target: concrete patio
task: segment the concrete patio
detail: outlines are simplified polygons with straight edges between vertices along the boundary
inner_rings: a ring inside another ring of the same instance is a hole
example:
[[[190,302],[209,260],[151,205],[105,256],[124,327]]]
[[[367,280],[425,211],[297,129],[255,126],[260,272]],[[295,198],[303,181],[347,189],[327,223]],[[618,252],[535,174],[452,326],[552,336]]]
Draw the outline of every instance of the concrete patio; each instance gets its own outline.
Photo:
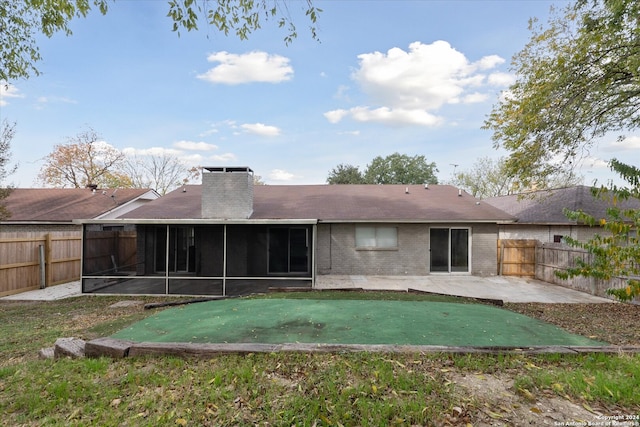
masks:
[[[414,290],[439,294],[476,298],[501,300],[505,302],[521,303],[526,302],[555,303],[611,303],[615,301],[532,279],[506,276],[481,277],[465,275],[434,275],[427,276],[366,276],[344,275],[324,275],[316,277],[316,289],[322,290],[337,289],[353,289],[403,291]],[[30,291],[0,298],[0,300],[18,300],[22,301],[55,300],[82,295],[80,281],[76,281],[39,290]]]

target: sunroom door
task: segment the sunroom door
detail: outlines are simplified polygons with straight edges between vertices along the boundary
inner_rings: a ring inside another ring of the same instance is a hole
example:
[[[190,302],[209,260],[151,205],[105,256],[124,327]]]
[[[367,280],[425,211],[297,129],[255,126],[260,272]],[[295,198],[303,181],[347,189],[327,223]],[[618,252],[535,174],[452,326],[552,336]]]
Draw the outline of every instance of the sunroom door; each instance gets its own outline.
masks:
[[[156,272],[161,272],[178,273],[191,272],[195,271],[194,246],[194,231],[193,227],[173,226],[169,226],[169,244],[167,245],[167,227],[158,227],[156,230],[155,243],[155,268]]]
[[[309,270],[309,237],[307,228],[271,228],[269,231],[269,273],[307,273]]]
[[[455,272],[469,272],[469,255],[470,251],[469,242],[469,228],[430,228],[430,272],[444,272],[448,273]]]

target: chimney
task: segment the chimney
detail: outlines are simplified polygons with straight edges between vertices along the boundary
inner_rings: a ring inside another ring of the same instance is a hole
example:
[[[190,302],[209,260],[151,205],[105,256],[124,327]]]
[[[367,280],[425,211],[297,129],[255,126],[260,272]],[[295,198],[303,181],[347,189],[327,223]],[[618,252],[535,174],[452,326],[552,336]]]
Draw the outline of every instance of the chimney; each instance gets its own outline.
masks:
[[[246,219],[250,217],[253,211],[253,171],[247,167],[203,167],[202,174],[202,218],[219,219]]]

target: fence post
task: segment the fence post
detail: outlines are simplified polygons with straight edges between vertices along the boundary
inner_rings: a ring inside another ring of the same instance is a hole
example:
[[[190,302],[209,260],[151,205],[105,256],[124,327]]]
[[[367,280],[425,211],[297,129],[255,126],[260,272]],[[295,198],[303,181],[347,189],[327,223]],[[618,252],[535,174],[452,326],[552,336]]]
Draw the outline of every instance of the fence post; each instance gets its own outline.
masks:
[[[52,238],[50,233],[47,232],[45,242],[45,253],[46,275],[45,286],[49,286],[52,282],[52,278],[53,274],[52,269]]]
[[[44,245],[40,244],[38,248],[39,260],[40,283],[40,289],[44,289],[46,286],[46,267],[45,250]]]

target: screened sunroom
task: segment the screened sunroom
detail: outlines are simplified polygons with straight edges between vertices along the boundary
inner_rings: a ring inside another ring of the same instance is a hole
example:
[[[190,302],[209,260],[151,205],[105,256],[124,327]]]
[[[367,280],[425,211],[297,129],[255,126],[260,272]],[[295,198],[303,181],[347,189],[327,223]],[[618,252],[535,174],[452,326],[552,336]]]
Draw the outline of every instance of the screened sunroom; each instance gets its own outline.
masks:
[[[315,225],[311,222],[269,221],[243,221],[221,224],[196,224],[183,221],[164,223],[121,220],[110,223],[84,222],[83,244],[82,293],[227,296],[266,292],[271,288],[311,288],[314,276],[313,265]]]

